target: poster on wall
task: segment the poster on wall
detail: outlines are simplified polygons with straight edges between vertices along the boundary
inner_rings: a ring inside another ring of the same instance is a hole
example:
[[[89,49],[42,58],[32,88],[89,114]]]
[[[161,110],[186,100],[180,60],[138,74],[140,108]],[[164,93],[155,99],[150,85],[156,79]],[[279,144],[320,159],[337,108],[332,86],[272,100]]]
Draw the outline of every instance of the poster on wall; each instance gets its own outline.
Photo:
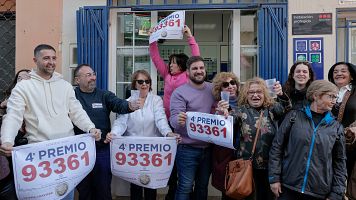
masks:
[[[292,34],[295,35],[313,35],[328,34],[332,34],[332,13],[309,13],[305,14],[292,14]]]
[[[324,67],[323,38],[294,38],[293,41],[293,58],[294,62],[307,61],[311,63],[316,77],[318,79],[323,79],[324,71],[323,69]]]

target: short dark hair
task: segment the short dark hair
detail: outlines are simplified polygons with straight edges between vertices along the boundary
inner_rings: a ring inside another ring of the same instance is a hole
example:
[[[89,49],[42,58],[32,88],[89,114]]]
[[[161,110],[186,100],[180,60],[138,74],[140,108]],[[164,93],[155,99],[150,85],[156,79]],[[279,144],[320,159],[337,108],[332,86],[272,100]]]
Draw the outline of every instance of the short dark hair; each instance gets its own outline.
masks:
[[[131,87],[132,90],[137,90],[136,85],[137,78],[139,74],[141,74],[147,77],[150,82],[150,86],[149,91],[152,91],[152,80],[150,74],[145,70],[138,70],[136,71],[132,74]]]
[[[79,70],[84,67],[88,67],[93,68],[88,64],[84,64],[86,63],[82,64],[81,64],[76,67],[74,71],[74,76],[77,77],[79,76]]]
[[[168,66],[168,69],[170,68],[170,64],[171,64],[173,59],[175,58],[176,62],[176,63],[182,72],[186,71],[187,67],[187,61],[189,58],[186,54],[182,53],[178,54],[173,54],[169,56],[169,62],[167,68]],[[170,73],[171,73],[170,70],[168,70],[169,72]]]
[[[57,51],[51,46],[47,44],[42,44],[38,45],[36,48],[35,46],[34,53],[35,58],[41,50],[53,50],[55,52]]]
[[[190,57],[187,61],[187,65],[186,63],[187,66],[187,69],[190,70],[190,68],[191,64],[196,62],[200,61],[204,62],[203,58],[200,56],[194,56]]]

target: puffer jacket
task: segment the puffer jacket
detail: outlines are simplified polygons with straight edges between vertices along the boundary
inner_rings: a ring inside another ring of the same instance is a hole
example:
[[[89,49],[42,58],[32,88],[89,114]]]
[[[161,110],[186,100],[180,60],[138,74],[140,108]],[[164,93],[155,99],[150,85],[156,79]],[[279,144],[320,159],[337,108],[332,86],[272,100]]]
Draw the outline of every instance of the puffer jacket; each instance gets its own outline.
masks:
[[[345,141],[343,128],[341,124],[332,116],[331,112],[326,113],[324,117],[319,124],[314,124],[309,104],[302,110],[294,110],[288,113],[277,133],[275,137],[270,151],[269,166],[269,182],[272,183],[280,182],[283,186],[292,190],[319,198],[341,199],[345,189],[345,184],[347,176],[346,167]]]

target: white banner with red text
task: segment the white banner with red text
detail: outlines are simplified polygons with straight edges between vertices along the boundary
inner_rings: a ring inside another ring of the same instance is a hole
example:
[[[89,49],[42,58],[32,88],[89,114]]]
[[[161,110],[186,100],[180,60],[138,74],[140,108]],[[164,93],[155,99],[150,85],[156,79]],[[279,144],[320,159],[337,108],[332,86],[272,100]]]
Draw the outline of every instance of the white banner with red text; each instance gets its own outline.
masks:
[[[96,157],[95,141],[93,137],[88,134],[74,136],[15,147],[12,153],[13,169],[14,173],[15,185],[17,195],[20,200],[32,199],[41,200],[58,200],[63,198],[75,188],[90,172],[93,168],[95,163]]]
[[[166,187],[174,164],[177,146],[175,137],[130,137],[114,136],[114,137],[110,145],[111,151],[111,168],[112,174],[134,184],[144,187],[154,189]]]
[[[229,115],[227,119],[223,116],[197,112],[187,112],[187,119],[186,124],[188,136],[193,139],[195,139],[207,142],[213,143],[217,145],[223,146],[228,148],[235,149],[233,143],[233,117]]]
[[[183,30],[185,23],[185,11],[176,11],[171,14],[162,20],[154,27],[153,28],[152,33],[149,39],[149,43],[151,44],[151,43],[156,41],[159,39],[183,39]]]

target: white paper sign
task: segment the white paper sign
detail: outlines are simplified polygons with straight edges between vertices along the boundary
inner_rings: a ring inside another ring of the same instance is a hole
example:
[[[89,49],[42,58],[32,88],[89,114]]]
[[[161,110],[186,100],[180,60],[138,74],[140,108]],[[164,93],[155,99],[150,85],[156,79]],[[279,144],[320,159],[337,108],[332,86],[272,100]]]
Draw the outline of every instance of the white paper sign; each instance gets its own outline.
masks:
[[[159,39],[182,39],[183,37],[183,31],[182,33],[185,23],[185,11],[176,11],[168,16],[162,20],[153,28],[153,32],[150,37],[149,40],[150,45],[153,42],[157,41]]]
[[[110,144],[111,152],[111,168],[112,174],[134,184],[153,189],[166,187],[174,164],[177,146],[175,137],[129,137],[115,136]]]
[[[233,117],[229,116],[226,120],[224,116],[197,112],[187,112],[187,119],[186,124],[188,136],[193,139],[201,140],[207,142],[213,143],[217,145],[223,146],[228,148],[235,149],[233,145]]]
[[[55,200],[63,198],[77,186],[83,178],[85,178],[94,167],[96,156],[95,142],[93,137],[88,134],[79,135],[53,140],[16,147],[15,146],[12,155],[13,167],[16,191],[18,199]]]

